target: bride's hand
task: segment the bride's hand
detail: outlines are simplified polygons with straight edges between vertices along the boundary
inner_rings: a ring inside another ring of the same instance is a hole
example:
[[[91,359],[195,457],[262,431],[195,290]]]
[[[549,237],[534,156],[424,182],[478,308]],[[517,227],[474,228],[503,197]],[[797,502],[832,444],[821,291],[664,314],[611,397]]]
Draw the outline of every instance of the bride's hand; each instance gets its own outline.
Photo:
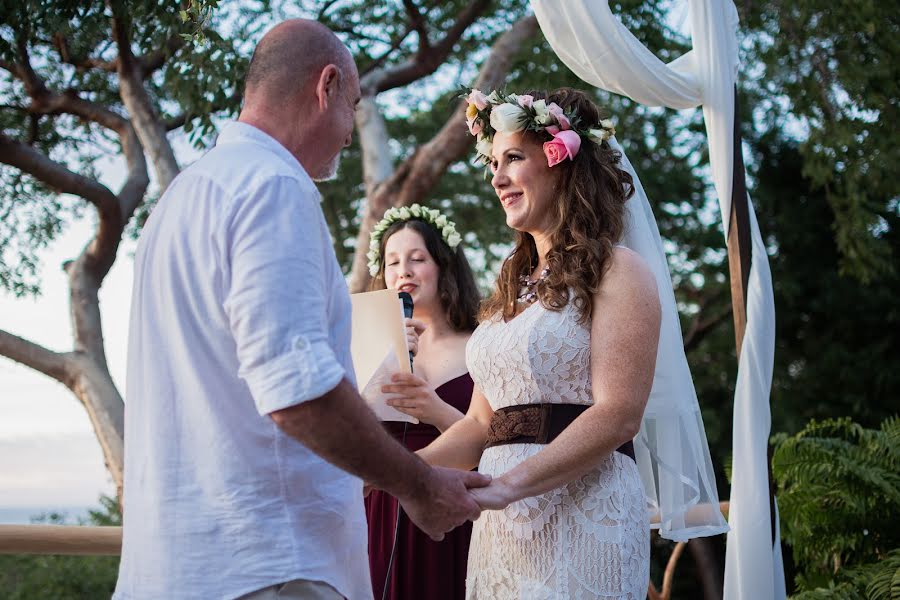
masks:
[[[516,500],[514,492],[509,485],[500,478],[494,478],[490,484],[484,487],[469,489],[470,493],[483,510],[501,510],[505,508],[512,502]]]

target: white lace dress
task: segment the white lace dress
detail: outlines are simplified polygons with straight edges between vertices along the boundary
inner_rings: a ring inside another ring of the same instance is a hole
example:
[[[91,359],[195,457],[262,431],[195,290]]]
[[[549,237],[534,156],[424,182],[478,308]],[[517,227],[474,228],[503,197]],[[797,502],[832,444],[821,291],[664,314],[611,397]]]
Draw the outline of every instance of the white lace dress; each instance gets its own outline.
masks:
[[[645,600],[649,581],[649,527],[643,488],[634,460],[618,452],[599,460],[596,468],[581,478],[551,492],[516,502],[501,511],[485,511],[475,523],[470,547],[466,586],[468,599],[491,600],[584,599],[588,598]],[[545,402],[591,404],[590,330],[578,322],[578,312],[571,303],[560,312],[546,310],[537,301],[508,323],[498,320],[482,322],[466,346],[469,372],[494,410],[508,406]],[[485,449],[478,470],[497,477],[543,449],[543,444],[507,444]]]

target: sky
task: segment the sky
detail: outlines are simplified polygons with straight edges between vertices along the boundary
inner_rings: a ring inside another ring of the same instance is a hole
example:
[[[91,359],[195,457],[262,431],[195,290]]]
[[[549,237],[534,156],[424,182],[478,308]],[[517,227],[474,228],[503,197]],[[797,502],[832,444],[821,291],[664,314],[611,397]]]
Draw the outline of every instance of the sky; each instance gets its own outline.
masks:
[[[102,453],[84,407],[66,387],[44,375],[0,356],[0,523],[21,520],[22,511],[9,509],[34,509],[35,514],[44,510],[97,507],[100,494],[113,494],[115,489],[104,465]],[[68,287],[61,263],[77,256],[91,236],[92,223],[87,219],[73,225],[42,253],[42,295],[37,298],[19,299],[0,291],[0,328],[56,351],[69,351],[73,347],[68,312]],[[100,299],[108,361],[112,377],[120,390],[124,390],[127,328],[132,276],[131,254],[135,242],[126,241],[100,291]]]

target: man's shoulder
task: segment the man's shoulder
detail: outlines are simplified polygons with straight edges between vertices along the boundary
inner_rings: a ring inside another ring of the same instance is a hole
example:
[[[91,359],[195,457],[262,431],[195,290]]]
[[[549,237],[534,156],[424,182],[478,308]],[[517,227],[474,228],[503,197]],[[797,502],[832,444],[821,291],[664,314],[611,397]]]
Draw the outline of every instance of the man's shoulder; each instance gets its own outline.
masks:
[[[276,179],[286,179],[295,181],[302,189],[315,192],[315,185],[302,169],[295,165],[288,164],[282,156],[262,146],[249,142],[234,142],[214,147],[189,168],[194,176],[213,178],[227,184],[238,185],[245,189],[249,185],[256,187],[264,185]]]
[[[197,161],[183,170],[170,187],[172,193],[179,194],[190,188],[195,199],[199,190],[200,196],[215,196],[228,207],[235,208],[262,195],[268,197],[276,190],[278,196],[298,200],[317,201],[319,197],[318,189],[303,171],[290,168],[276,153],[268,153],[256,147],[244,148],[245,144],[233,143],[213,148]]]

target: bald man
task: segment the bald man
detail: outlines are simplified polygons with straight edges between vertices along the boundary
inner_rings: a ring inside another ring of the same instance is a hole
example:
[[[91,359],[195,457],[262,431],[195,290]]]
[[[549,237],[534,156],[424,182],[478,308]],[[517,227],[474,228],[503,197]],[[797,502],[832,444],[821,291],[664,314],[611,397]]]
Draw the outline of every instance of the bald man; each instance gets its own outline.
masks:
[[[259,43],[247,72],[244,106],[238,120],[224,127],[214,148],[175,179],[158,203],[142,232],[136,255],[128,356],[125,427],[124,541],[115,599],[236,598],[371,598],[361,477],[399,498],[409,517],[435,539],[481,511],[466,489],[488,483],[483,475],[429,467],[387,435],[356,391],[350,355],[350,298],[333,250],[314,181],[335,177],[340,150],[350,143],[356,105],[360,97],[358,74],[350,53],[328,29],[314,22],[294,19],[274,27]]]

